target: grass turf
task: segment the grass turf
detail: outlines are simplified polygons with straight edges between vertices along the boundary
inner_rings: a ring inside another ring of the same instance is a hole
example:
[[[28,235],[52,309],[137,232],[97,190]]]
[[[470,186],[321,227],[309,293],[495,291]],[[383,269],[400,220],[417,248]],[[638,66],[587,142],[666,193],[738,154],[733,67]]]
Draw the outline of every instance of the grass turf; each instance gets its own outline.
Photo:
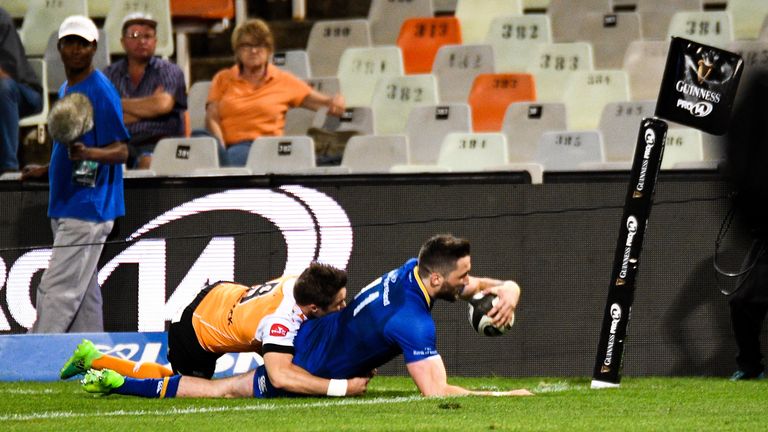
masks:
[[[76,381],[49,383],[20,382],[0,383],[0,427],[3,431],[28,430],[113,431],[163,430],[205,431],[280,430],[312,431],[339,430],[372,431],[413,430],[419,431],[571,430],[665,430],[765,430],[764,412],[768,402],[767,381],[731,382],[725,379],[703,378],[625,378],[620,389],[589,390],[589,379],[528,378],[524,379],[490,378],[451,378],[450,383],[476,389],[498,389],[527,388],[538,394],[533,397],[463,397],[424,399],[419,396],[409,377],[378,377],[373,380],[366,396],[359,398],[311,398],[263,400],[183,399],[156,400],[114,395],[96,396],[83,392]]]

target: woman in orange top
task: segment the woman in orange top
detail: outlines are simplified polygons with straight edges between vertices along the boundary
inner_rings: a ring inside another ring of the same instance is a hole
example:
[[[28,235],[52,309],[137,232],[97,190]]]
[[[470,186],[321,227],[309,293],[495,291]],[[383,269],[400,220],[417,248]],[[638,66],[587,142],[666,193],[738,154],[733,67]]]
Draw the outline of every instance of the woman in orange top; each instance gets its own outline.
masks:
[[[232,46],[235,53],[236,65],[220,71],[214,76],[207,100],[206,113],[206,128],[224,147],[222,166],[244,166],[252,141],[261,136],[278,136],[283,134],[287,109],[299,106],[313,110],[327,106],[329,114],[340,116],[344,111],[344,101],[341,95],[330,97],[314,90],[305,82],[286,71],[282,70],[271,64],[271,57],[274,51],[274,39],[268,25],[260,19],[250,19],[236,28],[232,36]]]

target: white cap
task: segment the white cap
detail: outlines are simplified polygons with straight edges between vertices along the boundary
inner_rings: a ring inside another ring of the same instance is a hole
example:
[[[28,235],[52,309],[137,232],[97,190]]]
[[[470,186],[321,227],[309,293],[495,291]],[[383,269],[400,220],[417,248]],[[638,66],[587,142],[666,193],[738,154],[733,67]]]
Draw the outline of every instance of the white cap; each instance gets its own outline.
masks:
[[[74,35],[79,36],[90,42],[98,41],[98,29],[92,20],[87,17],[80,15],[73,15],[68,17],[64,20],[59,28],[58,37],[60,39],[67,36]]]
[[[122,27],[123,33],[129,25],[137,24],[148,25],[154,29],[157,25],[157,21],[153,18],[151,14],[140,11],[131,13],[125,16],[122,22]]]

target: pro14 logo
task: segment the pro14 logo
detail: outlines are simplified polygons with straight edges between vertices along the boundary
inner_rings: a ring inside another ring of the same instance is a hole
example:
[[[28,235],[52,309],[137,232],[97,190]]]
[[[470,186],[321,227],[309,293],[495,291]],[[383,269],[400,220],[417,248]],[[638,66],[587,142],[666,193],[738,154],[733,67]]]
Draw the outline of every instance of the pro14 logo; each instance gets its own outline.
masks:
[[[618,325],[622,317],[622,310],[619,304],[613,303],[610,307],[611,324],[609,332],[609,337],[606,350],[606,355],[601,369],[601,373],[606,373],[610,371],[610,367],[612,363],[612,357],[616,334],[618,329]]]
[[[619,278],[616,282],[616,285],[624,285],[626,277],[627,277],[630,263],[634,263],[636,260],[631,257],[631,250],[635,236],[638,230],[639,226],[638,222],[635,216],[630,216],[627,218],[626,225],[628,231],[622,263],[621,269],[619,274]]]
[[[713,106],[710,102],[702,101],[695,103],[681,99],[677,99],[677,107],[684,109],[688,111],[695,117],[699,117],[699,118],[708,116],[713,110]]]

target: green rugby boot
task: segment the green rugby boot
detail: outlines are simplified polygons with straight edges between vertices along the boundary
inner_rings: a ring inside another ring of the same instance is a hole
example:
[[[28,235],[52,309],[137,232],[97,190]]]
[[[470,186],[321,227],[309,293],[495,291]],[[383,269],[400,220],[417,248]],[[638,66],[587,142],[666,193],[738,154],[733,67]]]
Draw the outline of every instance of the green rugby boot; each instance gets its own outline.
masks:
[[[89,340],[83,338],[83,341],[78,345],[73,354],[64,365],[60,371],[60,379],[67,379],[76,375],[85,374],[91,367],[94,360],[101,357],[103,354],[98,351],[93,343]]]
[[[82,388],[87,392],[92,393],[100,393],[105,394],[109,393],[114,389],[121,387],[125,383],[125,378],[117,372],[109,369],[97,370],[92,369],[87,371],[84,377],[81,381]]]

